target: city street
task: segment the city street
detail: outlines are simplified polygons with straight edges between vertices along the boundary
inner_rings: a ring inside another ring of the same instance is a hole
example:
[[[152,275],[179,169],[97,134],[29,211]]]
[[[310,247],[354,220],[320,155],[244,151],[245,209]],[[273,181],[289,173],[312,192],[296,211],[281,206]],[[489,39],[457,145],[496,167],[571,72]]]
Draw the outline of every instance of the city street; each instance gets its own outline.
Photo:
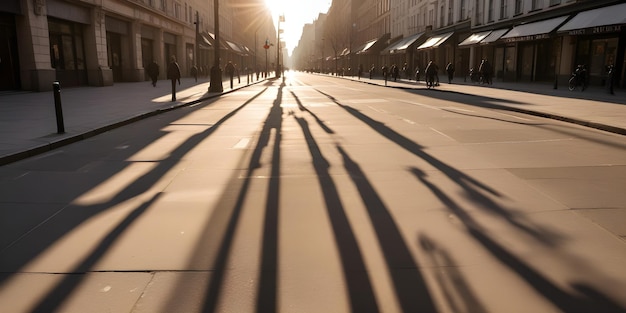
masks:
[[[269,80],[191,105],[151,116],[45,153],[0,166],[0,312],[132,312],[136,313],[251,312],[473,312],[626,312],[626,136],[504,109],[506,103],[529,107],[546,102],[547,96],[514,92],[498,98],[490,96],[490,87],[464,86],[485,89],[482,95],[446,91],[445,86],[434,90],[389,88],[321,75],[289,72],[285,79]]]

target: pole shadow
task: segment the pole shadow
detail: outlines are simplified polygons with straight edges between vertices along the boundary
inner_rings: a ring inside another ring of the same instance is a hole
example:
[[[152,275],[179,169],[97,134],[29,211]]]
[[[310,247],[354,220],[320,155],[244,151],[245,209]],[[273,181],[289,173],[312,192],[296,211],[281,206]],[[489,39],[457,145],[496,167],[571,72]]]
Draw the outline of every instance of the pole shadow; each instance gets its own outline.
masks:
[[[347,153],[342,147],[337,146],[338,151],[342,156],[345,170],[349,173],[353,183],[357,189],[366,208],[373,226],[389,272],[395,288],[395,292],[403,312],[438,312],[428,287],[423,276],[420,271],[417,263],[413,257],[406,242],[403,238],[397,225],[386,206],[360,167]]]
[[[171,153],[165,160],[159,161],[158,165],[149,172],[138,178],[115,195],[109,201],[87,206],[72,206],[76,212],[69,213],[65,217],[64,213],[68,211],[67,207],[53,217],[60,219],[66,218],[63,227],[49,226],[50,230],[45,238],[37,238],[36,245],[30,247],[29,251],[20,251],[19,256],[2,265],[7,272],[16,273],[26,264],[27,264],[59,239],[92,217],[118,204],[138,196],[147,191],[178,163],[180,159],[196,146],[216,131],[220,126],[264,92],[264,89],[240,106],[227,114],[211,127],[201,133],[193,135],[175,149]],[[130,226],[156,202],[161,194],[159,193],[130,212],[125,219],[118,224],[75,268],[70,271],[66,278],[62,280],[40,301],[35,306],[33,312],[52,312],[57,310],[83,280],[84,276],[109,250]],[[0,275],[0,284],[11,278],[11,274]],[[11,247],[2,251],[3,254],[11,253]]]
[[[427,174],[416,168],[409,168],[413,175],[435,195],[449,211],[457,215],[470,236],[480,244],[504,266],[508,268],[543,297],[564,312],[598,312],[625,313],[625,309],[593,287],[586,284],[576,283],[570,285],[579,292],[575,294],[563,289],[526,263],[496,241],[487,235],[486,231],[457,203],[442,190],[427,179]]]
[[[532,236],[537,240],[547,245],[554,245],[560,240],[559,235],[547,230],[531,224],[527,221],[523,220],[523,216],[507,210],[482,193],[485,192],[496,197],[504,197],[498,191],[449,165],[432,156],[424,151],[424,147],[416,143],[382,123],[375,120],[355,109],[341,103],[332,96],[317,90],[322,94],[326,96],[350,114],[370,127],[384,137],[395,143],[407,151],[422,159],[432,165],[465,190],[470,197],[478,204],[480,208],[496,215],[502,218],[517,228]]]
[[[307,121],[303,118],[295,117],[302,130],[310,152],[319,184],[324,196],[325,206],[334,234],[341,260],[341,264],[343,269],[344,279],[347,285],[350,304],[351,312],[378,312],[380,311],[361,251],[339,195],[337,187],[328,170],[330,165],[323,155],[312,134]]]

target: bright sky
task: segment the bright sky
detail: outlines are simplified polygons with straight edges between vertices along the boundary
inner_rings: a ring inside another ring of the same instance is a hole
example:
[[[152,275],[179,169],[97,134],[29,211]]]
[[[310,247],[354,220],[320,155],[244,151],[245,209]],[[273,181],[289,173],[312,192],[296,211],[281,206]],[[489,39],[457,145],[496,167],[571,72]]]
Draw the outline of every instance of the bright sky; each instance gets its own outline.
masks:
[[[327,13],[332,1],[330,0],[265,0],[273,14],[275,24],[280,14],[284,14],[285,18],[285,22],[281,22],[280,26],[284,31],[280,36],[282,41],[286,43],[289,54],[290,56],[300,40],[303,27],[306,23],[311,23],[318,18],[319,13]]]

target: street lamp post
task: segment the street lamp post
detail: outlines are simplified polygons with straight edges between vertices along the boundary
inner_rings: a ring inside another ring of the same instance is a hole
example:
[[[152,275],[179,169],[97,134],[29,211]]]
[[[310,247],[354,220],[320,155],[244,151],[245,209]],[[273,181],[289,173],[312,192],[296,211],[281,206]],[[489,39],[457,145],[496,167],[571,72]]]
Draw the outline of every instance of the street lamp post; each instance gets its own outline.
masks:
[[[284,22],[285,20],[284,15],[280,15],[278,20],[277,35],[277,53],[276,72],[276,78],[280,78],[281,74],[280,56],[281,52],[280,35],[281,31],[280,26],[280,22]]]
[[[219,0],[214,0],[215,37],[215,58],[213,67],[211,69],[211,76],[210,81],[209,92],[223,92],[222,77],[222,72],[220,66],[220,45],[219,12]]]

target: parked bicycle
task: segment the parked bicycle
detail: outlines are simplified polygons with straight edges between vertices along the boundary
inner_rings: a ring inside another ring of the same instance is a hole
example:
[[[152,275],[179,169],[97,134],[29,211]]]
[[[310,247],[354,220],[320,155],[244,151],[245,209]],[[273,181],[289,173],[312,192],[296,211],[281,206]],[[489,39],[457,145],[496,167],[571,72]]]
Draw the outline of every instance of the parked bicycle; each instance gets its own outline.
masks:
[[[568,89],[571,91],[573,91],[579,87],[581,87],[581,91],[584,91],[586,89],[587,85],[586,75],[587,73],[586,69],[584,65],[578,65],[577,67],[572,74],[569,80],[569,84]]]

